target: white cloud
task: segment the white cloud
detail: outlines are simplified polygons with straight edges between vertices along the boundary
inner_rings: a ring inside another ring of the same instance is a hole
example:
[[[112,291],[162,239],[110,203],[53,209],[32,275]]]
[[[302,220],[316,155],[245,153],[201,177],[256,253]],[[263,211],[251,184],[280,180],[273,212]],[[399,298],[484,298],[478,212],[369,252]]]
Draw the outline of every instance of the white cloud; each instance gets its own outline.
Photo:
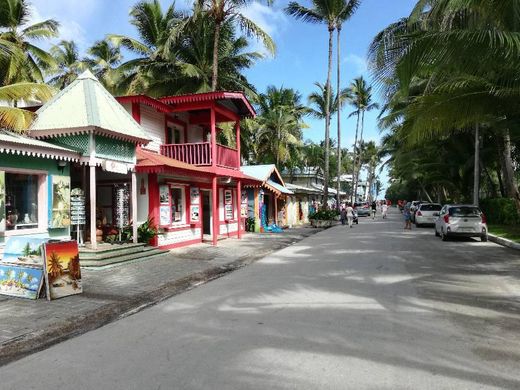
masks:
[[[359,56],[355,54],[349,54],[348,56],[344,57],[343,62],[354,66],[357,73],[362,74],[366,74],[368,70],[368,65],[367,60],[363,57]]]
[[[242,12],[244,16],[250,19],[269,35],[274,39],[274,38],[280,34],[281,29],[286,22],[286,17],[282,10],[267,6],[256,1],[248,5]],[[252,49],[267,55],[267,52],[261,43],[253,39],[251,42]]]

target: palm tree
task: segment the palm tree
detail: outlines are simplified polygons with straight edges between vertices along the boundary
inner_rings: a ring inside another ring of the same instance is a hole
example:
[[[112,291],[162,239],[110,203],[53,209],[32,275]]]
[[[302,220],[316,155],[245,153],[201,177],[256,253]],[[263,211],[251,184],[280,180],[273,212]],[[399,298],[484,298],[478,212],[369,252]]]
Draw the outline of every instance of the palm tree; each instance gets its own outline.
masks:
[[[35,41],[57,37],[59,23],[51,19],[29,25],[30,13],[29,2],[25,0],[0,0],[0,48],[4,55],[0,57],[0,83],[5,85],[23,81],[40,82],[44,81],[43,71],[54,64],[54,60],[50,54],[33,43]],[[13,53],[17,55],[8,55]]]
[[[351,103],[355,109],[349,116],[356,115],[357,119],[356,128],[354,147],[354,154],[353,158],[354,162],[352,175],[353,185],[353,201],[355,201],[360,167],[360,159],[357,158],[358,152],[358,132],[360,128],[359,146],[363,142],[364,120],[365,112],[366,112],[379,108],[378,104],[372,102],[372,87],[367,84],[364,78],[361,76],[353,80],[350,87],[351,96]]]
[[[62,40],[58,45],[54,45],[50,50],[50,52],[56,60],[56,66],[49,71],[53,76],[49,81],[50,84],[61,90],[74,81],[78,75],[88,68],[88,65],[80,59],[78,49],[76,43],[73,41],[66,41]]]
[[[139,39],[117,34],[109,34],[106,39],[117,48],[123,47],[133,53],[136,57],[129,60],[120,65],[117,69],[119,80],[119,87],[128,93],[140,93],[147,92],[148,87],[159,75],[177,72],[175,56],[172,52],[184,27],[186,18],[184,14],[175,10],[172,3],[164,12],[159,0],[148,1],[144,0],[133,6],[130,12],[131,19],[130,23],[136,27]]]
[[[49,257],[49,263],[47,267],[48,273],[52,280],[54,280],[63,274],[63,267],[61,263],[61,260],[59,256],[56,252],[52,252]]]
[[[341,32],[343,23],[352,17],[352,16],[360,4],[361,0],[345,0],[344,10],[338,17],[336,22],[337,38],[337,56],[336,54],[337,62],[337,84],[336,88],[339,92],[341,89],[341,36]],[[340,209],[340,190],[341,184],[342,162],[341,133],[341,119],[342,101],[338,100],[337,121],[337,197],[337,208]]]
[[[284,167],[291,160],[293,155],[298,153],[298,149],[302,144],[302,129],[306,127],[303,118],[308,112],[307,108],[301,104],[301,95],[294,90],[281,87],[277,88],[273,86],[268,86],[266,93],[260,94],[254,101],[258,109],[259,114],[256,120],[258,127],[258,139],[260,148],[260,153],[263,154],[263,162],[273,162]]]
[[[242,13],[243,9],[253,1],[250,0],[198,0],[197,4],[198,8],[209,15],[214,24],[212,72],[212,81],[211,88],[214,92],[218,86],[220,37],[223,25],[227,22],[232,22],[239,26],[242,31],[249,37],[258,38],[263,44],[270,54],[274,54],[275,50],[275,44],[270,36],[256,24]],[[196,19],[200,14],[196,11],[194,15]]]
[[[289,3],[286,9],[286,13],[306,22],[316,24],[325,24],[329,33],[328,46],[328,63],[326,85],[327,96],[325,103],[325,166],[324,177],[325,181],[323,207],[328,207],[328,192],[329,170],[330,148],[330,131],[331,85],[332,63],[333,39],[333,33],[337,26],[338,17],[344,14],[345,0],[312,0],[312,8],[308,8],[298,3],[293,1]]]
[[[461,1],[451,0],[426,1],[419,1],[409,17],[388,27],[375,38],[370,50],[373,73],[380,84],[389,79],[398,81],[390,88],[401,90],[408,99],[408,104],[401,112],[403,119],[403,131],[409,143],[419,143],[427,139],[439,139],[471,129],[475,134],[479,128],[491,130],[499,140],[498,149],[507,195],[514,199],[520,211],[520,192],[514,176],[511,143],[511,135],[518,123],[519,107],[517,64],[515,60],[520,55],[519,22],[518,3],[492,0],[484,2],[476,0]],[[478,147],[474,148],[474,196],[477,201],[479,176],[478,163]],[[413,95],[408,91],[418,78],[427,81],[423,95]]]
[[[44,102],[48,100],[52,97],[53,92],[51,88],[44,84],[40,84],[27,82],[23,82],[0,87],[0,101],[8,102],[27,101],[35,101]],[[28,129],[35,115],[33,112],[12,106],[0,106],[0,128],[4,128],[10,130],[18,132],[22,132]]]
[[[112,45],[110,41],[105,40],[101,40],[94,43],[94,45],[87,50],[88,56],[84,61],[92,69],[94,74],[108,90],[114,93],[117,85],[118,74],[116,70],[117,66],[121,63],[123,57],[122,56],[120,48]]]

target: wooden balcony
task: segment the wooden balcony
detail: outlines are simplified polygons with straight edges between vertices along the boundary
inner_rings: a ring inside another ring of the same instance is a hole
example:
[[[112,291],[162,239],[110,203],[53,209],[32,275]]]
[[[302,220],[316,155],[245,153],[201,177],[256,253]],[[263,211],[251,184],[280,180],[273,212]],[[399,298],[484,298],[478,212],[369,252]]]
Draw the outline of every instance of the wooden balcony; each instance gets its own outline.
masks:
[[[164,156],[190,164],[200,166],[212,166],[211,142],[202,142],[200,143],[172,144],[165,144],[161,145],[160,152]],[[239,169],[239,159],[237,149],[232,148],[222,145],[217,144],[216,157],[216,165],[222,167],[235,169]]]

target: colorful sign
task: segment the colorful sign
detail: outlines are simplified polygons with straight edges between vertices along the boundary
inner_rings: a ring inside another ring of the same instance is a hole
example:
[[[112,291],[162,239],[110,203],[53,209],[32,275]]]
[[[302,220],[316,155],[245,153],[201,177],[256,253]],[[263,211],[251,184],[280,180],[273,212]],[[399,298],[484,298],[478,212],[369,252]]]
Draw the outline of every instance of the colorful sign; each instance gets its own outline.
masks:
[[[0,294],[17,297],[32,299],[37,299],[41,290],[43,279],[43,268],[36,266],[34,267],[0,263]]]
[[[52,198],[50,204],[52,204],[51,217],[49,223],[49,228],[65,228],[71,225],[70,204],[71,199],[70,192],[70,176],[51,176],[52,188]]]
[[[160,206],[159,210],[160,212],[160,224],[161,226],[170,225],[171,221],[171,211],[169,206]]]
[[[62,242],[48,243],[44,244],[45,264],[45,276],[47,299],[50,300],[82,293],[82,284],[78,245],[76,241],[64,241]]]
[[[103,169],[108,172],[110,172],[122,174],[127,174],[128,172],[128,165],[124,163],[108,160],[104,160],[102,164]]]

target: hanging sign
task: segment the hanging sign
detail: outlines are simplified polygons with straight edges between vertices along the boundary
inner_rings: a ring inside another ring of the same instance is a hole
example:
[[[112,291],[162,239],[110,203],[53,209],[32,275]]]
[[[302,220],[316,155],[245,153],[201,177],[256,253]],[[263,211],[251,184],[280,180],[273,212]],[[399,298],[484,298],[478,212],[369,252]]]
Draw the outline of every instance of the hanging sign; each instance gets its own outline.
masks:
[[[116,211],[116,226],[120,229],[128,225],[129,221],[129,192],[128,187],[125,183],[124,185],[115,186]]]
[[[199,221],[200,216],[199,207],[198,205],[192,205],[191,208],[190,218],[191,222],[195,222]]]
[[[161,204],[169,204],[169,186],[167,185],[160,185],[159,188],[159,195],[160,199],[159,200]]]
[[[125,163],[109,160],[103,160],[102,166],[105,171],[110,172],[122,174],[127,174],[128,172],[128,165]]]
[[[225,190],[224,194],[225,204],[227,205],[231,205],[232,203],[232,191],[230,190]]]
[[[70,199],[70,211],[71,223],[74,225],[84,225],[86,217],[85,216],[85,199],[84,192],[79,188],[75,188],[71,190]]]

